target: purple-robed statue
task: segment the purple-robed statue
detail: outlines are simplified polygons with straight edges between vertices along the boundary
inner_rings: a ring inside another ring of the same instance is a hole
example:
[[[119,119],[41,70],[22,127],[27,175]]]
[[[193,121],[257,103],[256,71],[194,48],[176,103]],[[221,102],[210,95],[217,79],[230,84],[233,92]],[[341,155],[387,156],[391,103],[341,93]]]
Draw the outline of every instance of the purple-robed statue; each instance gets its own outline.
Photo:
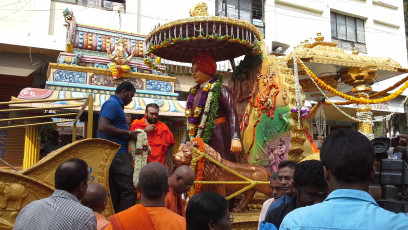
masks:
[[[200,54],[193,58],[192,63],[193,64],[192,71],[193,76],[197,85],[191,88],[186,107],[187,127],[187,135],[185,139],[190,140],[197,137],[201,138],[219,153],[223,158],[232,162],[236,162],[236,157],[232,154],[238,154],[242,151],[242,147],[240,139],[239,121],[233,97],[231,91],[226,87],[222,85],[222,79],[218,79],[215,75],[216,69],[216,63],[214,59],[209,53]],[[218,101],[218,107],[216,105]]]

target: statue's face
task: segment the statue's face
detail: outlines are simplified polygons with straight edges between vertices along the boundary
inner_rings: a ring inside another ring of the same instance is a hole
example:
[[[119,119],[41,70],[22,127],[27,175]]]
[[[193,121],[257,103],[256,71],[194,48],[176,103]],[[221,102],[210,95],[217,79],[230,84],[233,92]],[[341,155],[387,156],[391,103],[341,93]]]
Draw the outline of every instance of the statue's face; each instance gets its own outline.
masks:
[[[119,42],[118,44],[118,48],[119,50],[123,50],[124,44],[123,42]]]
[[[178,167],[182,165],[190,165],[192,160],[191,143],[192,142],[187,142],[186,144],[182,146],[180,150],[173,156],[173,161],[177,168]]]
[[[198,69],[196,64],[194,64],[192,68],[192,74],[196,83],[200,84],[200,85],[208,81],[212,78],[211,76],[200,71]]]

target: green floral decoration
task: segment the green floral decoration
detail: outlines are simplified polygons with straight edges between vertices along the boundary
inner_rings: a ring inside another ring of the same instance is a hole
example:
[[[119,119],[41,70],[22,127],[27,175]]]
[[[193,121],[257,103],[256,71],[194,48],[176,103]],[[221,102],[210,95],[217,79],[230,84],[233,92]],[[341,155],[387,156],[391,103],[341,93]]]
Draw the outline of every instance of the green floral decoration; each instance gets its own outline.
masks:
[[[242,61],[241,60],[239,64],[236,68],[233,73],[233,76],[238,79],[242,79],[243,76],[242,76],[244,72],[252,69],[256,67],[262,63],[263,59],[263,54],[255,56],[253,55],[246,55]]]
[[[216,75],[217,79],[214,84],[212,99],[210,109],[207,120],[207,124],[205,129],[202,140],[203,138],[204,143],[209,144],[211,140],[213,130],[216,117],[219,107],[219,101],[221,93],[222,83],[222,78],[220,75]],[[188,129],[186,128],[185,133],[185,137],[186,141],[190,141]],[[187,128],[187,122],[189,121],[186,121],[186,126]]]
[[[204,143],[205,143],[209,144],[211,140],[213,128],[214,128],[214,124],[219,107],[219,101],[221,93],[222,83],[222,79],[220,75],[216,76],[218,78],[215,83],[216,85],[214,86],[210,110],[207,121],[207,125],[204,131],[203,139]]]

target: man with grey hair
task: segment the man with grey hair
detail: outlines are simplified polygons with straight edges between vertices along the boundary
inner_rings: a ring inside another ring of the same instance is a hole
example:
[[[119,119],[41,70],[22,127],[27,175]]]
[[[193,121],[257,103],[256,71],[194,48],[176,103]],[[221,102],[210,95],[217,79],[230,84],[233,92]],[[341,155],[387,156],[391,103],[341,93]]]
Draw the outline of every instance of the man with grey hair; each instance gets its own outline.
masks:
[[[169,189],[168,182],[168,174],[166,168],[160,163],[156,162],[152,162],[145,165],[140,171],[138,188],[141,193],[140,204],[137,204],[130,208],[114,215],[110,217],[111,223],[104,230],[138,229],[142,230],[146,229],[148,230],[152,229],[161,230],[167,229],[178,230],[186,230],[186,223],[185,218],[171,211],[165,207],[165,198]]]
[[[279,173],[277,172],[273,172],[270,177],[270,182],[273,193],[273,197],[265,201],[262,206],[261,212],[259,218],[258,227],[259,225],[259,223],[263,221],[265,218],[265,216],[270,205],[273,202],[281,196],[283,195],[283,192],[281,188],[281,183],[279,179]]]

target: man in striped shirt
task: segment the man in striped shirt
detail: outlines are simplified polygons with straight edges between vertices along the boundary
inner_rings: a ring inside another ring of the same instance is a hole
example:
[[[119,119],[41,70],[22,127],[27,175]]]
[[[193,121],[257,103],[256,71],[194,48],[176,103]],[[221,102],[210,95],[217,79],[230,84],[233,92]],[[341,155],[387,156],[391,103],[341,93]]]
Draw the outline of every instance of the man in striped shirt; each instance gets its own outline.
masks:
[[[59,166],[55,173],[55,187],[56,189],[52,196],[32,202],[23,208],[17,217],[15,225],[13,229],[17,230],[21,229],[28,230],[46,229],[71,230],[96,230],[96,219],[91,209],[80,204],[79,202],[84,196],[88,186],[88,166],[86,162],[80,159],[70,159]]]

